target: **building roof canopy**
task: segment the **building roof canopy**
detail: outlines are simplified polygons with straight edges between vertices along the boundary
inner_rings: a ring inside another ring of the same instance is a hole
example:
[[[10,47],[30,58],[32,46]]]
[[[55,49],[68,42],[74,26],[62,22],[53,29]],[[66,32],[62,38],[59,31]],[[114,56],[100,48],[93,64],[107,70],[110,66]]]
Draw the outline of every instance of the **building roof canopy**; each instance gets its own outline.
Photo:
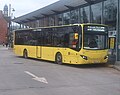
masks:
[[[99,0],[60,0],[52,4],[37,10],[27,14],[14,19],[12,20],[15,22],[20,24],[31,21],[33,20],[33,21],[44,17],[50,15],[57,13],[59,13],[69,9],[73,9],[75,7],[83,5],[91,2],[97,1]]]

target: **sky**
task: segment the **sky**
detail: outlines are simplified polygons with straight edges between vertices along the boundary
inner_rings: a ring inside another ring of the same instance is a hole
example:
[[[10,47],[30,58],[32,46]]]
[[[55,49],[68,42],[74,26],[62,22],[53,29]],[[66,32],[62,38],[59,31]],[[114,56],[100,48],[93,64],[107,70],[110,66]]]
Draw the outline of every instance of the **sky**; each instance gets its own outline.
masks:
[[[60,1],[58,0],[0,0],[0,10],[3,10],[4,6],[6,5],[10,6],[8,5],[11,4],[11,11],[14,7],[15,11],[13,12],[12,10],[11,14],[12,13],[14,17],[18,17],[26,14],[34,11],[41,8],[53,3],[57,1]]]

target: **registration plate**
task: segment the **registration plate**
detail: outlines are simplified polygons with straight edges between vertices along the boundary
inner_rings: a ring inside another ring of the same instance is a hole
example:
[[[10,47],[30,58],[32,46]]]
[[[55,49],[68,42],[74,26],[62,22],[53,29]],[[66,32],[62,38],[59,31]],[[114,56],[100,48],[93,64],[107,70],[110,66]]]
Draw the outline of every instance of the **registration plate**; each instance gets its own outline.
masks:
[[[100,63],[100,61],[99,60],[95,60],[94,63]]]

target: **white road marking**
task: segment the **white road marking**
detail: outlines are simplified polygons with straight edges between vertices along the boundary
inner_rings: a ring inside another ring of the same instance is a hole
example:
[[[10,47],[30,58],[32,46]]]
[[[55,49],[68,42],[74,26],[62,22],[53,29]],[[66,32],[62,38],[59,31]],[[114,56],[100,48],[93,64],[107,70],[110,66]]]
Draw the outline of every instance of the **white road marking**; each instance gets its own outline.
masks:
[[[28,71],[24,71],[25,73],[33,77],[32,79],[33,79],[40,82],[48,84],[47,80],[43,77],[39,77],[35,75]]]

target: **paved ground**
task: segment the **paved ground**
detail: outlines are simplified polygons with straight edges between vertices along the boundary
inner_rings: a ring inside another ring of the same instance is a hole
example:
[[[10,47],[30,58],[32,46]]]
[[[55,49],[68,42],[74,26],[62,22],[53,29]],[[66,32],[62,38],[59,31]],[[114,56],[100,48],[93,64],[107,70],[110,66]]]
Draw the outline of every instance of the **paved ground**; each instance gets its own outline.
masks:
[[[15,56],[12,50],[8,50],[7,48],[1,47],[0,48],[0,95],[120,95],[120,73],[118,70],[111,68],[107,67],[104,65],[86,65],[82,65],[77,66],[71,65],[58,65],[51,62],[42,61],[38,60],[30,59],[26,59],[19,57]]]

